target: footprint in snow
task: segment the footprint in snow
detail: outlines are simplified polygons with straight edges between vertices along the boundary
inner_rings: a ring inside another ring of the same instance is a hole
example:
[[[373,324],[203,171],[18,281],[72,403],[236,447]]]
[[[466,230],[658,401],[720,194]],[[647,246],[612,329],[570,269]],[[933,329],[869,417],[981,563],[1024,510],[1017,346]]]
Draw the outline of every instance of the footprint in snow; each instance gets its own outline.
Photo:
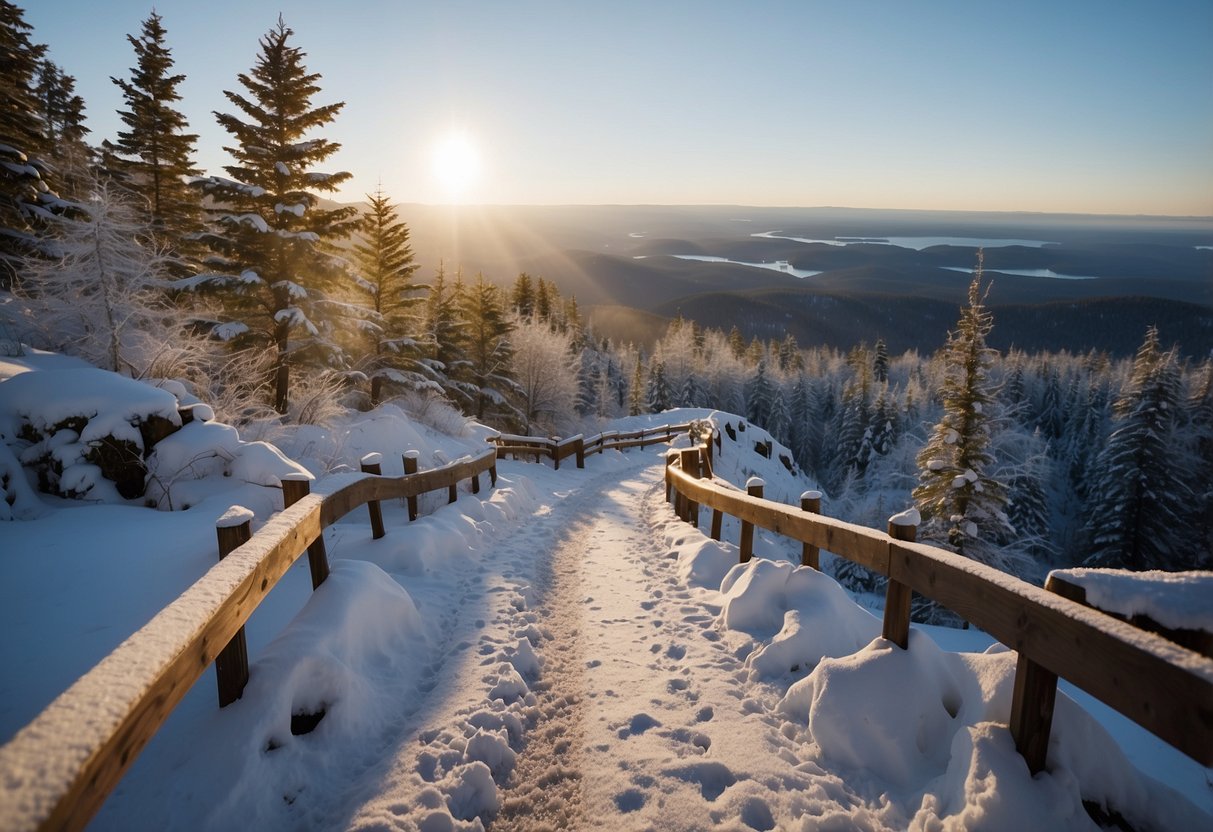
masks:
[[[634,735],[641,735],[651,728],[658,727],[662,724],[646,713],[642,712],[633,716],[626,727],[620,727],[617,732],[620,739],[627,739]]]
[[[775,822],[770,807],[766,801],[757,797],[752,797],[745,800],[741,808],[740,819],[745,825],[760,832],[766,832],[775,828]]]
[[[667,648],[666,653],[667,657],[675,660],[679,660],[683,659],[686,653],[686,647],[682,645],[676,645],[672,644]]]
[[[647,796],[639,790],[634,788],[626,790],[614,796],[614,802],[621,813],[628,813],[636,811],[643,807],[647,801]]]
[[[736,783],[737,779],[729,768],[720,762],[703,762],[691,766],[666,771],[665,773],[683,781],[697,784],[703,797],[709,801],[715,801],[727,789]]]

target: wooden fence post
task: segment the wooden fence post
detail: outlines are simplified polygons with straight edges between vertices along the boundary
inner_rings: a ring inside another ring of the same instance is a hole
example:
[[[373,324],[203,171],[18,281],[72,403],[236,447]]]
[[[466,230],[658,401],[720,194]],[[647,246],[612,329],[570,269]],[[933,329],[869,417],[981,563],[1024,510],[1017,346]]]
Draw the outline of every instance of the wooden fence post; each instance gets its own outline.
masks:
[[[560,463],[559,452],[559,437],[551,436],[553,437],[549,437],[549,453],[554,463],[554,470],[559,470]]]
[[[329,567],[322,529],[320,534],[317,538],[308,548],[309,565],[314,591],[326,579],[329,573]],[[310,478],[302,474],[287,474],[282,480],[284,507],[291,506],[310,493]]]
[[[419,463],[419,451],[411,450],[406,452],[402,455],[404,470],[406,475],[417,474]],[[418,501],[416,495],[407,497],[408,515],[410,521],[416,520],[418,515]]]
[[[672,496],[672,480],[670,472],[670,468],[673,460],[673,451],[667,451],[665,455],[665,478],[666,494],[665,498],[667,503],[671,502]]]
[[[496,486],[498,477],[496,463],[495,465],[496,459],[494,459],[493,463],[489,469],[491,486],[494,487]]]
[[[217,655],[214,662],[218,687],[218,700],[221,708],[241,698],[243,690],[249,678],[247,647],[244,627],[241,627],[228,643]],[[216,529],[219,558],[221,560],[251,538],[251,523],[253,512],[241,506],[233,506],[216,521]]]
[[[1015,676],[1009,728],[1018,751],[1024,758],[1032,775],[1045,769],[1058,680],[1058,676],[1021,653],[1018,657]]]
[[[575,441],[576,465],[577,469],[584,469],[585,465],[585,443],[584,436],[579,436]]]
[[[372,500],[367,503],[373,539],[379,539],[385,536],[385,530],[382,515],[380,501]],[[361,472],[381,476],[381,469],[382,455],[378,453],[371,453],[364,456],[361,460]]]
[[[814,490],[802,492],[800,499],[800,506],[803,511],[815,514],[821,514],[821,506],[822,492]],[[819,556],[819,547],[806,543],[802,543],[802,565],[811,567],[820,571]]]
[[[480,487],[479,474],[473,474],[471,478],[471,490],[473,494],[480,494]]]
[[[754,527],[752,523],[742,520],[739,545],[740,553],[740,563],[750,562],[753,552]],[[746,489],[748,496],[762,498],[764,495],[765,481],[758,477],[752,477],[747,480]]]
[[[680,451],[680,466],[684,472],[696,479],[701,479],[700,460],[700,453],[698,448],[691,448]],[[693,526],[697,528],[698,524],[699,504],[685,497],[683,505],[684,511],[683,518]]]
[[[905,650],[908,646],[912,593],[910,587],[890,578],[887,583],[885,609],[882,636]],[[919,513],[912,509],[889,518],[888,524],[888,535],[898,541],[915,542]]]

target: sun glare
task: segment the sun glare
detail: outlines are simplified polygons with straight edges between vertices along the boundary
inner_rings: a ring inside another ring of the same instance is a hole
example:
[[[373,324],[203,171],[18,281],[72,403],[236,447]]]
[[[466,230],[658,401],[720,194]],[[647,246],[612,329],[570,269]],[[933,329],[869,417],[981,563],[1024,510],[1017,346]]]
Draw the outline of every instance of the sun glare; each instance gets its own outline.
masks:
[[[432,172],[449,200],[458,201],[468,193],[478,178],[480,170],[480,156],[472,139],[464,132],[452,132],[440,138],[434,145],[432,157]]]

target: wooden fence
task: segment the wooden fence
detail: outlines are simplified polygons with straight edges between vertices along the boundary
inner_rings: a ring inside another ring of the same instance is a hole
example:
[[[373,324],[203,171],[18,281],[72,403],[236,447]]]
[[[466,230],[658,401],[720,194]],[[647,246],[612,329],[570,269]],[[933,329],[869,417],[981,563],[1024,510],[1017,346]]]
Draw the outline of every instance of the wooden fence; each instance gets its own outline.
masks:
[[[889,534],[818,515],[808,493],[803,510],[762,499],[760,481],[744,493],[710,480],[709,450],[691,449],[669,457],[666,473],[667,494],[680,517],[697,525],[700,507],[712,510],[711,537],[719,539],[723,513],[742,520],[742,560],[750,553],[754,525],[802,542],[806,565],[823,548],[889,578],[882,634],[904,649],[907,645],[913,591],[946,606],[1018,653],[1009,729],[1033,774],[1045,768],[1057,679],[1064,678],[1126,716],[1203,765],[1213,765],[1213,660],[1151,633],[946,550],[913,542],[914,527],[890,523]]]
[[[494,443],[499,460],[508,457],[530,459],[537,462],[544,458],[552,459],[555,470],[559,469],[561,461],[575,455],[577,468],[584,468],[585,457],[608,450],[622,450],[667,442],[690,429],[690,422],[673,425],[666,425],[629,432],[610,431],[601,433],[587,439],[581,434],[562,439],[556,437],[546,438],[504,434],[488,437],[487,441]]]
[[[6,829],[82,829],[177,704],[212,662],[216,662],[221,705],[238,698],[248,675],[242,628],[256,607],[303,552],[308,552],[314,588],[328,576],[323,530],[354,509],[366,504],[374,538],[385,535],[379,501],[406,498],[414,520],[418,495],[445,489],[454,502],[457,483],[467,479],[478,493],[483,472],[496,484],[496,460],[511,455],[559,461],[575,455],[580,468],[590,454],[667,442],[691,427],[684,423],[636,431],[554,439],[503,435],[489,438],[495,445],[477,457],[418,473],[416,454],[405,454],[403,478],[349,475],[329,479],[323,492],[309,494],[307,480],[288,480],[283,483],[285,507],[252,536],[246,514],[229,512],[216,526],[221,562],[54,701],[0,750],[0,823]],[[724,513],[741,519],[743,557],[750,555],[755,525],[803,542],[803,563],[815,566],[820,548],[845,557],[890,578],[883,635],[906,648],[911,594],[916,591],[950,608],[1019,653],[1010,728],[1033,773],[1044,768],[1057,678],[1064,677],[1206,766],[1213,763],[1213,660],[1000,572],[945,551],[913,542],[913,527],[890,525],[889,535],[819,515],[820,496],[806,492],[800,510],[762,499],[761,483],[751,483],[745,492],[709,479],[714,442],[667,457],[666,486],[680,516],[697,524],[701,506],[712,510],[711,536],[719,540]],[[379,474],[378,454],[363,459],[364,474]]]
[[[322,531],[355,508],[367,505],[374,538],[384,536],[379,501],[400,498],[410,500],[410,519],[415,518],[417,496],[446,488],[453,502],[458,482],[470,479],[473,492],[479,492],[481,474],[487,473],[495,485],[497,452],[490,448],[476,457],[397,478],[343,474],[326,481],[325,491],[309,494],[309,480],[289,479],[283,483],[285,509],[250,536],[250,512],[230,510],[217,525],[220,562],[54,701],[0,750],[0,826],[4,829],[82,829],[164,721],[213,661],[216,665],[221,706],[238,699],[249,676],[242,625],[304,550],[308,552],[314,588],[329,574]],[[378,454],[363,458],[363,473],[379,474]],[[416,472],[416,456],[405,455],[405,470]]]

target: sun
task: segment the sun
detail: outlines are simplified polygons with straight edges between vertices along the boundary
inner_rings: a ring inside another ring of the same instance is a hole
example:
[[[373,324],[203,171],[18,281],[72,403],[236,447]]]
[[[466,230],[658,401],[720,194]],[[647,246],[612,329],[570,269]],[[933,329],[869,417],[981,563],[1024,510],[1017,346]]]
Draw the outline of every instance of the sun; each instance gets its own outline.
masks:
[[[453,131],[437,139],[434,145],[431,160],[432,172],[448,199],[458,201],[467,194],[475,184],[480,174],[480,155],[472,138],[465,131]]]

